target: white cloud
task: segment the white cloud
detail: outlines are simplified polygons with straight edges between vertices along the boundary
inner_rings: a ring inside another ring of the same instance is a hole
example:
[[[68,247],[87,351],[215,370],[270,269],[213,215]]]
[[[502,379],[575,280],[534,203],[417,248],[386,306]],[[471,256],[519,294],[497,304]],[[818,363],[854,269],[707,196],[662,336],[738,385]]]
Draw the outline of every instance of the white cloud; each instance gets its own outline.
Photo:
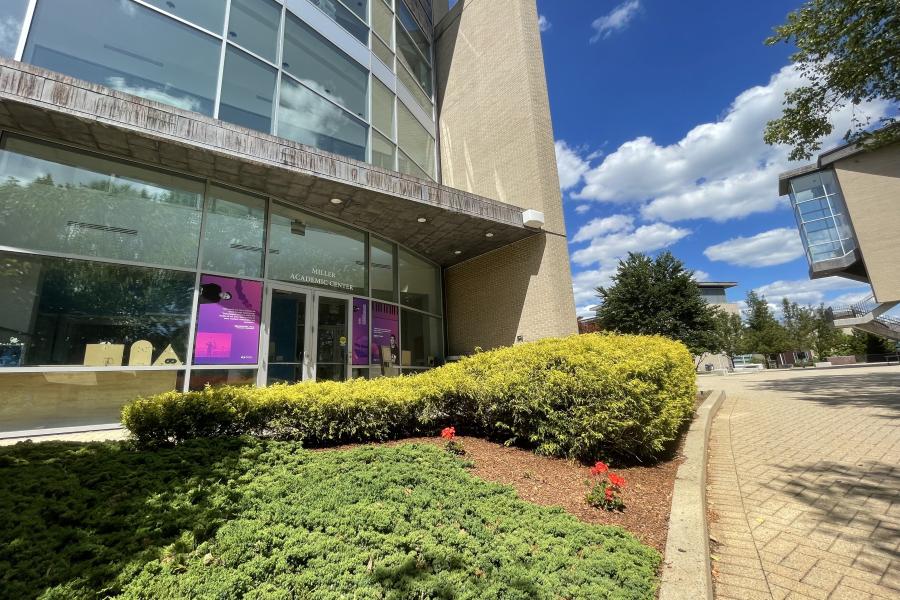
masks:
[[[573,276],[573,291],[575,299],[576,309],[577,316],[593,316],[595,312],[591,309],[599,303],[599,298],[597,297],[596,288],[600,286],[607,286],[611,283],[612,277],[616,272],[615,264],[613,267],[601,269],[581,271]]]
[[[710,274],[704,271],[700,270],[694,270],[694,274],[693,279],[697,282],[704,282],[710,280]]]
[[[588,212],[590,210],[591,206],[587,204],[582,204],[577,206],[576,205],[575,212],[578,214],[584,214]]]
[[[576,264],[583,265],[599,264],[603,267],[608,268],[615,265],[619,259],[625,256],[630,252],[652,252],[669,246],[690,234],[690,229],[678,228],[662,223],[655,223],[632,229],[628,229],[594,237],[588,247],[572,252],[572,259]]]
[[[752,267],[763,267],[783,264],[794,260],[804,255],[804,249],[798,231],[793,228],[777,228],[749,237],[737,237],[708,247],[704,250],[704,254],[709,260],[724,262],[734,265]]]
[[[840,292],[869,295],[870,291],[869,285],[837,277],[828,277],[823,279],[809,280],[779,280],[759,287],[754,290],[770,302],[776,304],[786,297],[791,301],[800,304],[818,304],[826,301],[829,292]]]
[[[750,88],[738,95],[720,120],[697,125],[677,142],[663,147],[647,136],[632,138],[604,157],[604,161],[579,175],[586,185],[571,195],[575,198],[614,203],[631,203],[640,205],[643,218],[671,221],[700,218],[722,221],[774,210],[786,204],[786,199],[779,199],[777,191],[777,174],[797,165],[788,161],[789,147],[766,145],[761,137],[766,123],[781,114],[785,92],[804,84],[804,79],[793,66],[786,66],[772,76],[766,84]],[[848,127],[852,116],[878,118],[888,113],[891,106],[886,102],[876,102],[857,107],[846,107],[834,115],[835,133],[822,142],[825,148],[836,145]],[[568,158],[573,164],[582,159],[577,154]]]
[[[555,150],[560,183],[560,189],[565,190],[575,187],[580,184],[584,175],[590,168],[589,162],[581,158],[578,153],[563,140],[559,140],[555,142]]]
[[[627,215],[618,214],[607,217],[593,219],[579,229],[571,241],[575,243],[592,240],[592,239],[605,234],[615,232],[626,230],[630,231],[633,230],[633,217]]]
[[[610,13],[594,20],[592,24],[595,33],[590,42],[595,43],[601,39],[605,39],[614,32],[624,29],[629,24],[640,8],[640,0],[627,0],[613,9]]]
[[[21,19],[10,16],[4,18],[0,18],[0,56],[13,56],[16,51],[21,31]]]
[[[540,32],[544,32],[550,29],[552,25],[547,18],[543,15],[539,15],[538,23]]]
[[[201,102],[197,98],[185,95],[176,95],[168,93],[165,89],[130,86],[123,77],[114,76],[107,78],[106,82],[109,87],[118,91],[176,107],[184,110],[193,111],[199,111],[201,108]]]

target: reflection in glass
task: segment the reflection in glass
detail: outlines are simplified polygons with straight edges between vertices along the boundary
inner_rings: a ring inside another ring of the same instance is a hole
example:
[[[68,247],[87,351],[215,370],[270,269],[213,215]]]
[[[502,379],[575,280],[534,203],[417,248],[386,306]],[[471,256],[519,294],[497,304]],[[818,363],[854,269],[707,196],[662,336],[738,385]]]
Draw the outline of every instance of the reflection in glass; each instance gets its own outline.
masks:
[[[229,14],[228,39],[233,42],[270,61],[275,62],[278,34],[281,17],[281,6],[272,0],[232,0]]]
[[[398,154],[398,171],[402,173],[422,179],[430,179],[431,177],[426,173],[404,153],[401,150]]]
[[[396,146],[377,132],[373,130],[372,137],[372,158],[371,163],[375,166],[390,170],[395,170],[395,166]],[[425,177],[424,173],[420,176]]]
[[[439,319],[404,309],[401,313],[401,330],[402,336],[401,345],[402,367],[431,367],[438,366],[443,363],[443,349],[441,339],[441,323]]]
[[[28,3],[28,0],[4,0],[0,5],[0,57],[11,58],[15,58],[15,56],[23,24]]]
[[[398,141],[400,149],[415,162],[433,179],[435,175],[435,140],[421,124],[403,104],[398,102]]]
[[[362,161],[366,161],[366,148],[367,126],[333,104],[315,94],[286,76],[282,76],[282,81],[278,117],[278,135],[307,145]]]
[[[37,3],[24,55],[23,61],[124,92],[191,111],[212,115],[220,60],[221,41],[136,3],[116,0],[42,0]]]
[[[394,137],[394,93],[378,80],[373,77],[372,100],[372,125],[382,132],[381,133],[390,138]]]
[[[372,49],[377,58],[392,71],[394,70],[394,52],[387,46],[377,37],[372,37]]]
[[[318,317],[316,339],[316,380],[342,381],[346,379],[349,354],[348,323],[348,300],[318,296]]]
[[[0,402],[0,432],[106,424],[116,424],[120,422],[122,406],[140,396],[150,396],[179,389],[178,384],[183,372],[172,370],[50,372],[4,372],[0,368],[0,388],[3,392]]]
[[[440,269],[400,247],[398,255],[399,271],[400,299],[402,305],[437,314],[441,314],[440,289]]]
[[[285,24],[285,36],[283,52],[283,68],[302,82],[307,87],[345,107],[361,118],[367,118],[367,104],[368,70],[347,55],[299,19],[289,14]]]
[[[276,70],[246,53],[229,45],[226,53],[218,118],[225,121],[266,133],[271,133],[273,104],[276,80]]]
[[[0,343],[9,345],[20,344],[17,360],[6,349],[2,366],[78,365],[93,366],[179,366],[185,361],[195,277],[194,273],[48,257],[2,253],[0,259]]]
[[[272,204],[268,277],[299,284],[329,289],[350,294],[365,294],[367,289],[365,259],[365,233],[279,204]]]
[[[368,44],[368,34],[369,30],[367,26],[363,21],[365,20],[364,0],[348,0],[349,3],[356,4],[355,9],[359,8],[361,2],[363,6],[363,10],[358,16],[346,7],[338,0],[309,0],[315,5],[337,23],[364,44]]]
[[[170,0],[144,0],[148,3],[217,34],[222,35],[224,21],[226,0],[176,1]]]
[[[207,386],[213,387],[230,386],[251,386],[255,385],[256,377],[256,369],[217,369],[213,370],[201,369],[195,369],[191,371],[189,386],[189,391],[201,391]]]
[[[294,293],[277,290],[272,292],[268,357],[269,363],[267,375],[269,385],[276,383],[292,383],[303,380],[303,366],[305,359],[307,295],[300,293]]]
[[[394,19],[393,14],[389,7],[382,1],[375,1],[372,8],[373,14],[373,21],[372,26],[374,31],[389,47],[393,45],[394,31]]]
[[[395,245],[371,235],[370,240],[370,260],[372,297],[381,300],[396,302],[395,277]]]
[[[45,143],[7,136],[0,151],[0,239],[3,245],[180,267],[196,267],[203,187],[201,182],[88,154],[78,153]]]
[[[399,0],[396,4],[397,16],[404,32],[408,34],[409,38],[422,55],[430,62],[431,48],[430,41],[421,28],[410,10],[408,9],[404,0]]]
[[[262,198],[212,185],[206,203],[206,220],[204,228],[203,251],[203,270],[253,277],[262,277],[266,201]]]

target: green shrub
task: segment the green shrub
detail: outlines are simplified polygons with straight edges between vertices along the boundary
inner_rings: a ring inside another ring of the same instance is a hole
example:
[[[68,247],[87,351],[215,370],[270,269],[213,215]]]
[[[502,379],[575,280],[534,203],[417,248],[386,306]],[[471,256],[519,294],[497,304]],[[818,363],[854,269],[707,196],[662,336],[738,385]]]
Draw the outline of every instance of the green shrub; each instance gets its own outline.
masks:
[[[299,440],[311,446],[390,439],[435,431],[452,423],[462,432],[484,435],[512,444],[534,447],[540,453],[591,460],[612,454],[651,458],[676,436],[680,426],[692,413],[696,390],[692,357],[682,344],[661,337],[593,334],[533,342],[482,353],[425,373],[398,378],[276,385],[266,388],[224,387],[183,394],[173,392],[136,400],[123,409],[123,422],[141,444],[177,442],[198,437],[230,436],[247,433]]]

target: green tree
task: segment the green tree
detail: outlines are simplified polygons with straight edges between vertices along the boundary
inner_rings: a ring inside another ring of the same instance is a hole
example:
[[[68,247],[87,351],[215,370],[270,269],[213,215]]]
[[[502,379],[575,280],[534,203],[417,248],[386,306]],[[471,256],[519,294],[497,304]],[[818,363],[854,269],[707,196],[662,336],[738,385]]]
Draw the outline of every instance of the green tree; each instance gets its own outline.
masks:
[[[782,318],[783,324],[791,350],[800,350],[804,351],[813,348],[816,332],[815,312],[810,307],[800,306],[797,302],[792,302],[787,298],[782,298]]]
[[[719,351],[715,344],[713,319],[715,312],[702,298],[692,272],[686,269],[683,263],[668,252],[664,252],[654,259],[642,253],[629,253],[627,259],[619,262],[617,272],[610,287],[598,287],[597,292],[601,302],[596,311],[603,328],[607,330],[633,334],[658,334],[683,342],[694,355]]]
[[[768,144],[787,144],[793,147],[790,156],[792,160],[808,159],[821,148],[821,140],[832,132],[831,115],[848,104],[856,105],[867,101],[884,100],[894,103],[900,100],[900,2],[896,0],[807,0],[800,8],[788,14],[786,23],[775,28],[775,34],[766,40],[766,44],[773,45],[782,42],[796,45],[797,51],[790,57],[809,83],[786,93],[784,110],[781,117],[768,123],[763,137]],[[900,130],[896,118],[882,118],[879,131],[871,132],[872,123],[856,118],[844,138],[849,142],[861,142],[877,147],[900,140]]]
[[[844,341],[843,337],[849,337],[833,326],[833,318],[830,312],[824,305],[821,305],[813,311],[815,329],[812,347],[817,357],[821,360],[825,360],[828,356],[837,355],[839,349]]]
[[[778,322],[764,297],[760,296],[754,291],[749,291],[747,298],[747,308],[748,312],[745,347],[749,352],[762,354],[768,359],[781,352],[789,350],[791,345],[785,328]]]
[[[714,326],[713,333],[715,342],[712,345],[719,351],[723,353],[729,358],[732,368],[734,367],[734,356],[743,353],[745,345],[745,328],[740,316],[736,314],[726,312],[722,310],[716,310],[714,317]]]

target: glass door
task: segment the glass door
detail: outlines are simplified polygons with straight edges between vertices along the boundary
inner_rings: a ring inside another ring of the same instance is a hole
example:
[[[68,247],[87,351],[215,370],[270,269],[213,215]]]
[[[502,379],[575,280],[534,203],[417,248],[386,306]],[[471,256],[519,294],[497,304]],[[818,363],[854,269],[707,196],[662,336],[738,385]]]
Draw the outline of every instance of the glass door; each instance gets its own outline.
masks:
[[[347,379],[350,359],[349,352],[350,347],[349,332],[349,299],[316,294],[316,310],[317,320],[315,332],[315,359],[314,363],[315,379],[319,381],[327,380],[336,381],[343,381]]]
[[[269,314],[268,359],[266,385],[277,383],[294,383],[310,378],[311,366],[309,336],[309,310],[311,306],[311,295],[306,293],[272,289]]]

